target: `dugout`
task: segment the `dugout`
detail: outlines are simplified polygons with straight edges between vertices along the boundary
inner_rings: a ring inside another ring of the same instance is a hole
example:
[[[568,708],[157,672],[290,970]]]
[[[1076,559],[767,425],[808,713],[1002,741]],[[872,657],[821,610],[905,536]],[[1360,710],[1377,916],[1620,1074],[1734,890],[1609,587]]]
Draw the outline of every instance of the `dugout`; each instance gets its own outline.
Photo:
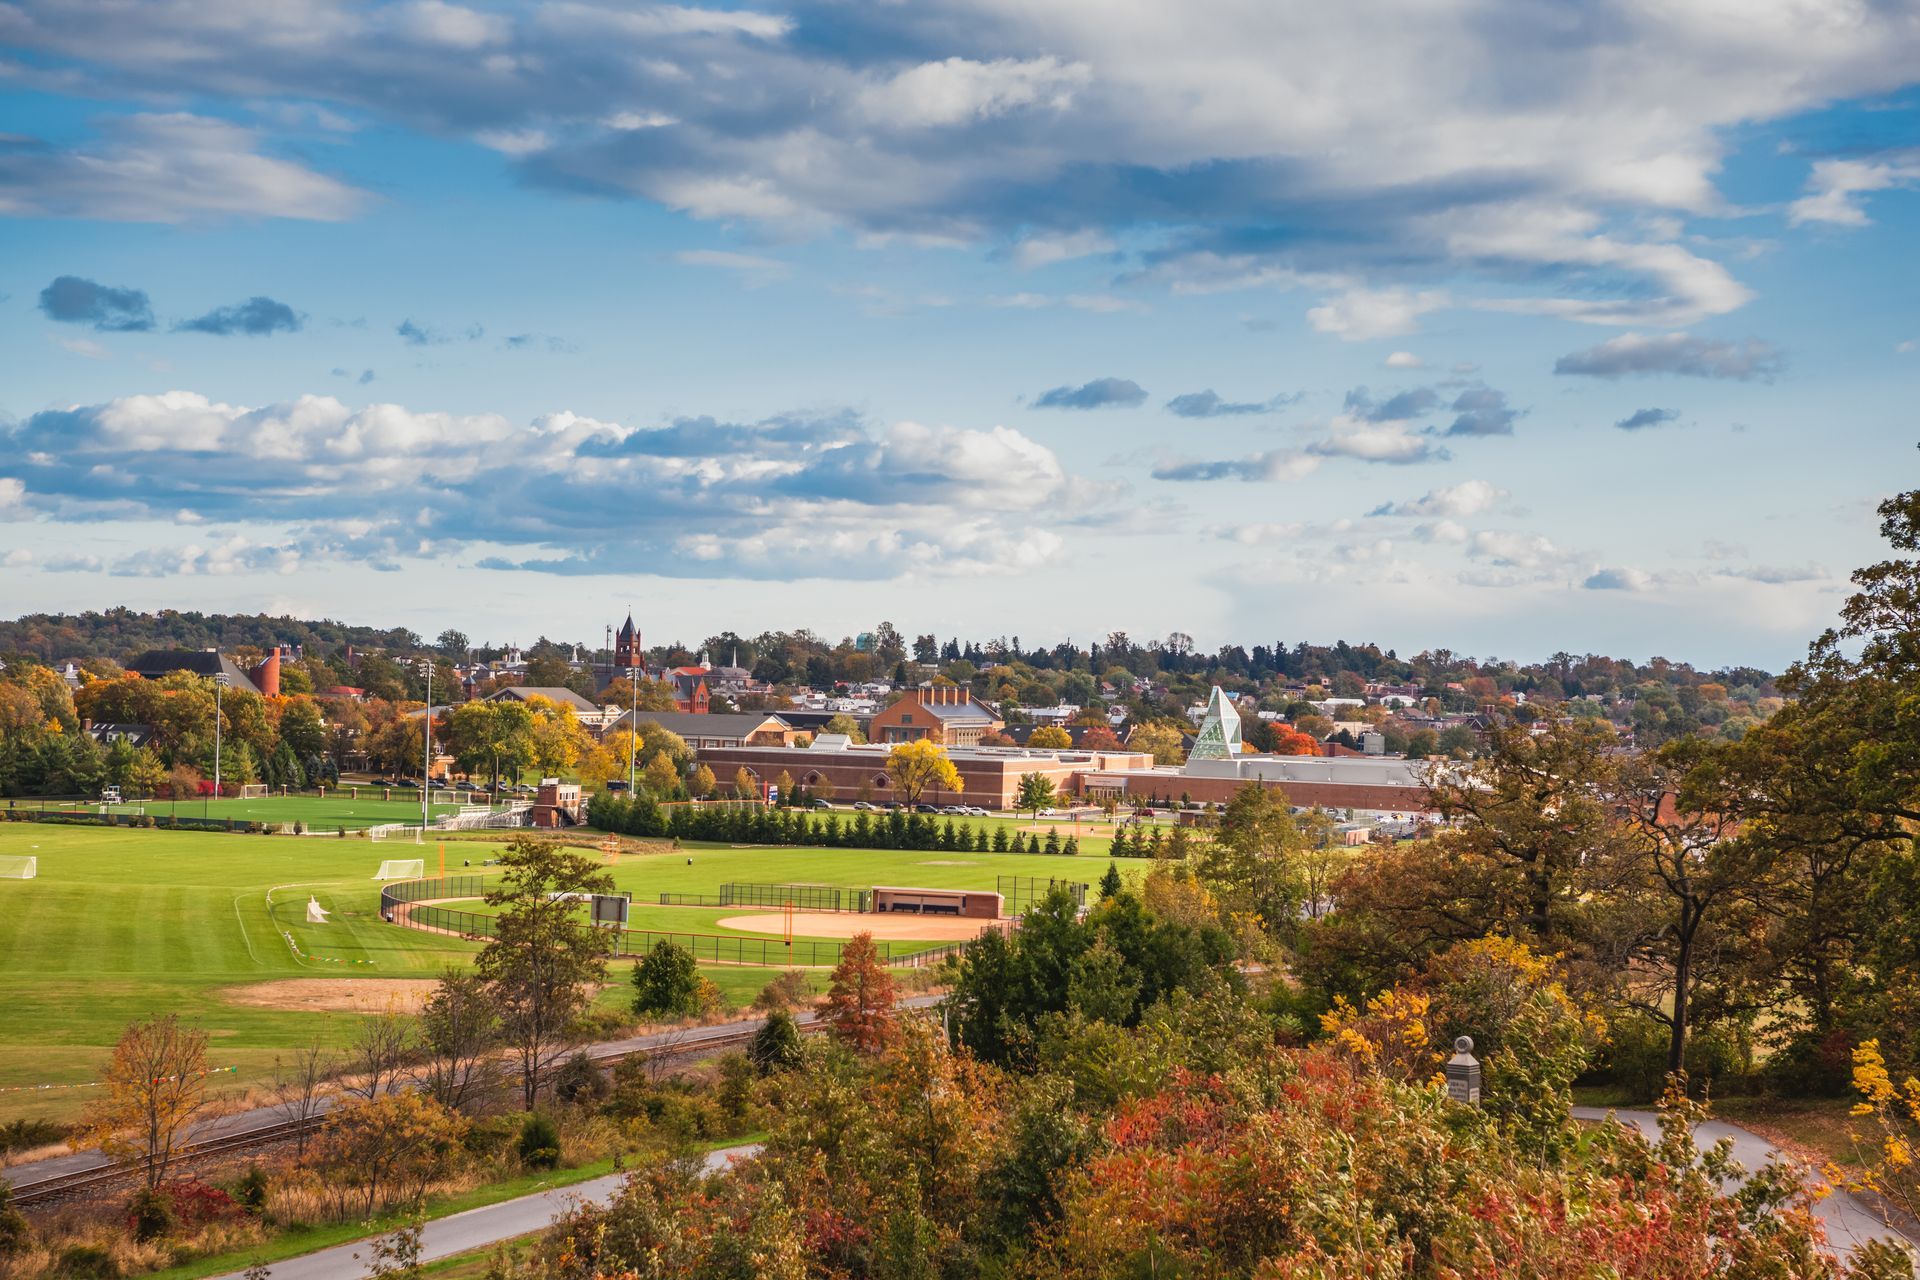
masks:
[[[1002,909],[1002,896],[997,892],[974,890],[892,887],[876,886],[872,891],[872,910],[877,913],[902,913],[988,919],[999,919]]]

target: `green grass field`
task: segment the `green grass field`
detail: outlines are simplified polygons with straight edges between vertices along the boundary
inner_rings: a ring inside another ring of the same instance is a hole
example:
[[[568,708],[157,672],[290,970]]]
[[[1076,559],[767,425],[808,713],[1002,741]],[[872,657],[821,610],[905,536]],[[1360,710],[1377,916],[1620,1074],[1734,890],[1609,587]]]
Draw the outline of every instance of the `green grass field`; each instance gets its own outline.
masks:
[[[259,984],[306,978],[330,993],[365,979],[429,979],[448,963],[463,963],[477,947],[461,940],[387,925],[379,919],[375,872],[382,859],[421,856],[430,875],[439,867],[435,843],[95,828],[0,822],[0,854],[37,857],[35,880],[0,880],[0,1006],[8,1011],[0,1041],[0,1120],[28,1117],[70,1118],[84,1105],[90,1090],[37,1088],[94,1081],[112,1043],[130,1019],[171,1011],[209,1032],[213,1064],[239,1068],[227,1090],[265,1081],[276,1053],[316,1037],[344,1043],[362,1014],[240,1002]],[[626,856],[613,871],[619,886],[635,894],[637,927],[676,929],[739,911],[685,911],[657,906],[660,892],[713,893],[724,880],[842,884],[993,888],[1000,873],[1097,881],[1106,859],[947,853],[693,846],[678,856]],[[705,971],[737,1005],[747,1003],[777,970],[722,965]],[[446,845],[449,873],[468,859],[475,869],[498,845],[466,838]],[[626,966],[617,964],[605,1003],[621,1003]],[[305,922],[309,895],[332,913],[328,924]]]
[[[330,830],[340,826],[352,830],[387,823],[420,823],[421,809],[419,794],[395,790],[393,800],[383,800],[381,789],[362,787],[358,798],[343,793],[325,797],[296,795],[185,801],[149,800],[117,805],[44,805],[49,810],[63,808],[78,812],[129,814],[143,812],[150,816],[207,817],[245,822],[279,823],[305,822],[310,828]],[[434,804],[429,807],[432,817],[457,811],[458,804]],[[40,802],[30,800],[22,805],[41,808]]]

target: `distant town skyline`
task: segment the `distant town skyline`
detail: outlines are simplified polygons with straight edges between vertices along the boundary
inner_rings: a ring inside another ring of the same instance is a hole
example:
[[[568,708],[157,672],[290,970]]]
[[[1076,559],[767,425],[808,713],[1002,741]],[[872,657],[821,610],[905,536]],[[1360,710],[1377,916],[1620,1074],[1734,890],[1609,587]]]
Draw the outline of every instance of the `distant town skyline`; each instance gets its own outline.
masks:
[[[1918,471],[1920,28],[1897,6],[1489,5],[1466,10],[935,1],[915,6],[624,6],[303,0],[272,7],[22,0],[0,14],[7,119],[0,176],[0,613],[129,608],[286,613],[514,641],[597,638],[631,606],[651,642],[800,626],[837,638],[891,617],[904,631],[1040,642],[1187,631],[1199,646],[1337,640],[1532,660],[1560,650],[1781,669],[1832,619],[1852,569],[1882,556],[1873,507]]]

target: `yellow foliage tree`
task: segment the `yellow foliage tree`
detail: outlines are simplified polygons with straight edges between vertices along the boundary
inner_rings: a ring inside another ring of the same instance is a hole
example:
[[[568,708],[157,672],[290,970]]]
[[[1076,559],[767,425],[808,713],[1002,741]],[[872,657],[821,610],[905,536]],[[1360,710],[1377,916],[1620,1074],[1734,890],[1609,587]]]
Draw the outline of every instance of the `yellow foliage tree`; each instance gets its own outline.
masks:
[[[174,1014],[130,1024],[115,1047],[102,1083],[102,1093],[85,1116],[85,1143],[116,1160],[140,1162],[148,1189],[161,1185],[194,1117],[205,1106],[207,1033],[181,1025]]]
[[[1176,726],[1162,722],[1155,722],[1137,726],[1128,737],[1128,745],[1131,750],[1151,753],[1156,765],[1179,765],[1184,763],[1185,755],[1182,732]]]
[[[1065,728],[1049,725],[1035,729],[1028,739],[1028,746],[1040,749],[1066,749],[1072,747],[1072,736]]]
[[[941,789],[958,794],[964,790],[964,783],[957,769],[942,746],[927,739],[919,739],[895,745],[890,751],[886,768],[896,799],[908,805],[916,804],[929,789]]]

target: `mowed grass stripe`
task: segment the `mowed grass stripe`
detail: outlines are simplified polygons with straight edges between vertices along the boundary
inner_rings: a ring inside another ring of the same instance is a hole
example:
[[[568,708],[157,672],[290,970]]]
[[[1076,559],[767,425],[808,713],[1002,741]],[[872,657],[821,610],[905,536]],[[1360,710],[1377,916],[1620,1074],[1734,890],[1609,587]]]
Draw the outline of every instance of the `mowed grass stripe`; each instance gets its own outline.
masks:
[[[387,925],[378,918],[379,886],[372,878],[384,855],[422,858],[437,871],[434,847],[340,839],[0,824],[0,853],[31,853],[40,859],[38,880],[0,882],[0,1086],[94,1079],[127,1021],[169,1011],[210,1032],[212,1063],[243,1068],[223,1089],[261,1082],[276,1053],[317,1038],[338,1045],[351,1038],[360,1015],[235,1005],[228,989],[285,978],[336,980],[433,977],[446,963],[466,963],[477,944]],[[659,892],[715,893],[724,881],[827,883],[838,886],[916,885],[993,889],[1001,873],[1096,882],[1107,859],[874,850],[693,847],[674,855],[626,856],[612,872],[646,918],[654,916]],[[0,1120],[34,1116],[72,1118],[86,1099],[81,1091],[0,1095]],[[747,1004],[779,969],[707,965],[703,970],[737,1006]],[[460,841],[449,845],[449,871],[477,875],[503,842]],[[628,998],[629,964],[615,964],[599,1003],[617,1009]],[[372,965],[301,964],[287,949],[283,927],[314,957],[374,960]],[[331,910],[332,923],[309,926],[304,917],[309,892]],[[266,892],[281,884],[274,910],[269,916]]]

